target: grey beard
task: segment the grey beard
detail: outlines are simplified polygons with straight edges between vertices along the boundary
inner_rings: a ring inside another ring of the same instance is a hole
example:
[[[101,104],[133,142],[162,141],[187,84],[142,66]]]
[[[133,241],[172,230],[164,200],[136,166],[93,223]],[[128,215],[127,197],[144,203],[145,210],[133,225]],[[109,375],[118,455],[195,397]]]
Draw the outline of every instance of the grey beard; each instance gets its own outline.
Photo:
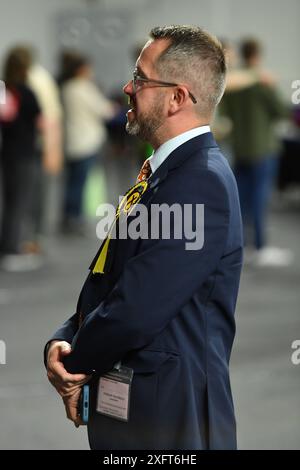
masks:
[[[157,130],[162,125],[163,121],[161,109],[155,109],[156,113],[152,112],[152,116],[146,116],[139,121],[135,119],[132,123],[128,122],[126,124],[126,130],[129,135],[136,136],[146,141],[151,142]]]
[[[139,136],[140,131],[140,127],[137,121],[136,120],[130,123],[131,122],[128,122],[126,124],[126,130],[129,135],[135,136]]]

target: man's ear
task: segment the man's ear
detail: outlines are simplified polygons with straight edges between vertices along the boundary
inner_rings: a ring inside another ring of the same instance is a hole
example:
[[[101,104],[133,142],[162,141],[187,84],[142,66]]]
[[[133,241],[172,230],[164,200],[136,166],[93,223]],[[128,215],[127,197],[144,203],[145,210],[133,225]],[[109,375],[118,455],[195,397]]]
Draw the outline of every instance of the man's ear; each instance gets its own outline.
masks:
[[[170,103],[170,111],[172,114],[176,113],[189,98],[189,95],[187,90],[185,87],[177,86],[171,96]]]

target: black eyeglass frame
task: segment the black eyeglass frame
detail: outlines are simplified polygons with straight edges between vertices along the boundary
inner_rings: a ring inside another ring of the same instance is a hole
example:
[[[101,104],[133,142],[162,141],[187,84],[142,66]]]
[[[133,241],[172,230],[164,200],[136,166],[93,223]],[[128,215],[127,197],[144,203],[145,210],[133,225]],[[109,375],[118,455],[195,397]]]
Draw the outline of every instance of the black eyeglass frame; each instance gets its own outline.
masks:
[[[135,94],[138,88],[137,82],[139,81],[145,83],[154,83],[158,85],[160,87],[171,87],[178,86],[181,84],[175,83],[162,81],[145,77],[143,77],[139,76],[137,71],[133,71],[133,77],[132,81],[133,85],[133,90]],[[188,92],[189,96],[194,104],[196,104],[197,100],[193,94],[188,90]]]

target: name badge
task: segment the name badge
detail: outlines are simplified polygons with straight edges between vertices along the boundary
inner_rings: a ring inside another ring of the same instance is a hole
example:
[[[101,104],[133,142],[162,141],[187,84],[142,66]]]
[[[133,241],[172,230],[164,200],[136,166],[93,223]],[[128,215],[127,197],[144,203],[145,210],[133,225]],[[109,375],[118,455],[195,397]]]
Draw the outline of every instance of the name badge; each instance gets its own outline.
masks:
[[[97,412],[104,415],[123,421],[128,422],[129,418],[131,384],[133,376],[133,369],[121,366],[120,366],[118,370],[114,369],[108,373],[100,377],[98,385],[98,391],[96,409]]]

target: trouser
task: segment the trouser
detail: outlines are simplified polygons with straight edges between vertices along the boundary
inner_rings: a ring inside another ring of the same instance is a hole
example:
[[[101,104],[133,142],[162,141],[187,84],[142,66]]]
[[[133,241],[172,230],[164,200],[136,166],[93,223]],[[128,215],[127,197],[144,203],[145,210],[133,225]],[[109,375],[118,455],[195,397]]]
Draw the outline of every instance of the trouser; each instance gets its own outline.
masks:
[[[65,197],[64,214],[66,218],[76,219],[80,219],[82,215],[82,205],[84,189],[87,178],[95,158],[95,156],[89,156],[89,157],[76,160],[71,160],[67,161],[66,168],[66,180]]]
[[[37,159],[31,158],[14,159],[10,156],[5,156],[2,160],[2,214],[1,229],[0,248],[3,253],[18,253],[21,251],[23,242],[32,238],[33,212],[36,182],[39,174],[39,163]]]
[[[268,205],[274,182],[277,174],[278,160],[274,155],[267,155],[256,163],[246,164],[240,164],[235,166],[235,172],[239,193],[244,229],[244,236],[246,244],[249,242],[249,231],[254,228],[254,245],[257,250],[264,247],[266,243],[266,220]]]

